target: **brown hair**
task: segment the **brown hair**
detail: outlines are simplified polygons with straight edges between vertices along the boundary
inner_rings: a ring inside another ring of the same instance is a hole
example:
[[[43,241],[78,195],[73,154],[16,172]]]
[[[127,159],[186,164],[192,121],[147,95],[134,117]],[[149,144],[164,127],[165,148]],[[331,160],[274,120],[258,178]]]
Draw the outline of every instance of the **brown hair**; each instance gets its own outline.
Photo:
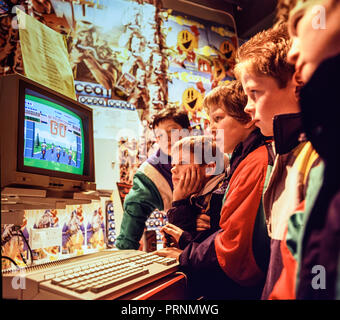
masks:
[[[183,110],[182,110],[178,107],[174,107],[170,106],[172,107],[167,107],[155,114],[152,120],[151,127],[152,129],[156,129],[154,128],[159,125],[159,123],[165,120],[172,120],[176,123],[180,125],[183,129],[190,129],[190,123],[187,112]]]
[[[276,14],[275,23],[279,23],[282,21],[287,22],[289,17],[290,12],[296,5],[299,0],[278,0],[278,3],[276,9]]]
[[[212,136],[188,136],[176,142],[172,148],[172,152],[175,150],[181,150],[187,152],[195,156],[195,161],[199,161],[201,165],[206,165],[212,162],[216,163],[216,172],[224,172],[224,159],[223,154],[217,147],[217,145]]]
[[[241,84],[239,80],[234,80],[225,85],[221,85],[215,88],[207,94],[203,102],[204,109],[208,109],[210,105],[217,105],[222,106],[229,115],[238,121],[243,124],[248,123],[251,119],[250,115],[245,112],[244,109],[247,103],[247,97],[244,92]]]
[[[234,70],[237,78],[239,78],[242,65],[245,62],[250,63],[251,71],[258,75],[267,76],[274,78],[280,88],[285,88],[288,82],[292,77],[295,71],[295,67],[287,62],[287,55],[291,46],[291,42],[287,28],[287,23],[282,22],[274,27],[258,33],[247,42],[242,45],[238,50],[236,59],[237,63]]]

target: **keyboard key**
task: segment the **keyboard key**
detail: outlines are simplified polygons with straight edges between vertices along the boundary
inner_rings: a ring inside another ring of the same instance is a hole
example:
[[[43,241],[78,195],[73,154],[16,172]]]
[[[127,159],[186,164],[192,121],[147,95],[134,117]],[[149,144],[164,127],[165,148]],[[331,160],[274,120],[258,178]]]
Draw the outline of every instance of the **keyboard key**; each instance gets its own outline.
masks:
[[[89,290],[90,288],[88,286],[84,285],[79,287],[78,287],[73,290],[76,291],[78,293],[83,293]]]
[[[68,269],[70,270],[64,270],[64,275],[66,275],[70,274],[74,272],[73,269]]]
[[[171,259],[166,258],[166,259],[158,261],[156,261],[154,262],[167,266],[175,263],[178,261],[174,258],[169,258]]]
[[[81,282],[87,280],[87,277],[85,276],[81,277],[79,277],[78,280],[79,281]]]
[[[73,284],[72,284],[66,287],[67,289],[74,290],[77,288],[82,286],[82,284],[80,283],[75,283]]]
[[[90,290],[95,293],[97,293],[103,291],[127,281],[134,279],[149,273],[149,270],[145,269],[142,269],[123,276],[116,279],[114,279],[111,281],[106,282],[92,286]]]
[[[52,279],[52,284],[56,284],[57,285],[63,281],[65,281],[61,278],[56,278]]]
[[[86,286],[92,283],[92,281],[90,280],[85,280],[80,283],[85,286]]]
[[[49,280],[55,278],[55,274],[48,274],[44,276],[44,280]]]
[[[158,258],[154,258],[153,261],[158,262],[156,261],[160,261],[164,259],[163,257],[156,257]]]
[[[67,275],[59,278],[63,279],[63,281],[73,279],[73,274],[71,274]]]
[[[145,266],[149,265],[153,263],[152,261],[143,261],[145,262],[141,262],[139,265]]]
[[[75,282],[70,281],[72,280],[66,280],[68,281],[64,281],[60,283],[59,282],[59,286],[66,287],[74,283]]]

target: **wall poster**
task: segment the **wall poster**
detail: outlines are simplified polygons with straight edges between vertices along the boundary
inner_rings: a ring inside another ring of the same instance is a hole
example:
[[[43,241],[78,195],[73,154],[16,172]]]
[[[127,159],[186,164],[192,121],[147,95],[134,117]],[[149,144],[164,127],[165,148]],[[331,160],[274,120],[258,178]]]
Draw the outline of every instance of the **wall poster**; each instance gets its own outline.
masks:
[[[157,148],[153,134],[149,127],[153,114],[169,104],[187,110],[192,126],[201,130],[209,130],[209,117],[201,105],[206,94],[217,85],[233,79],[233,67],[238,40],[233,29],[161,8],[161,0],[20,0],[15,1],[0,1],[0,75],[24,72],[15,11],[17,5],[23,11],[64,36],[66,40],[77,100],[93,108],[94,114],[94,135],[97,184],[102,189],[114,189],[117,182],[129,186],[137,169]],[[33,252],[34,259],[56,259],[59,255],[83,253],[87,250],[98,250],[105,247],[105,206],[99,203],[80,206],[69,206],[64,210],[27,210],[21,230],[27,239],[35,244]],[[6,243],[6,253],[22,263],[29,258],[26,243],[19,236]],[[47,248],[38,247],[39,241],[50,234],[38,231],[45,228],[56,229],[58,242]],[[1,232],[7,232],[4,225]]]

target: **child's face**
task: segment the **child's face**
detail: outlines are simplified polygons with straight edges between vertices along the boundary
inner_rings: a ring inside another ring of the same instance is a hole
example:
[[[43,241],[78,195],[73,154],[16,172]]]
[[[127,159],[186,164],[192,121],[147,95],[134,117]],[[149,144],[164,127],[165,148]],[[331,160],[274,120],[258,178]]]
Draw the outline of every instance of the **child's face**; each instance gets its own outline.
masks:
[[[257,75],[253,72],[249,72],[247,68],[243,67],[241,70],[241,80],[243,88],[248,98],[248,102],[245,111],[251,115],[252,120],[254,120],[257,127],[259,127],[263,135],[268,136],[273,136],[273,119],[275,115],[293,113],[299,112],[299,107],[295,95],[295,90],[296,88],[290,80],[285,88],[280,88],[274,78],[266,76],[261,76]]]
[[[207,165],[199,164],[195,162],[195,158],[193,154],[189,154],[183,155],[182,150],[182,148],[179,148],[179,150],[173,150],[173,154],[172,155],[173,159],[179,159],[175,161],[177,162],[172,164],[172,170],[171,168],[172,176],[172,180],[174,188],[177,186],[180,180],[188,169],[196,167],[201,172],[200,176],[205,180],[206,176],[206,169]]]
[[[218,105],[210,105],[209,110],[210,124],[211,130],[216,140],[217,146],[221,152],[226,153],[232,153],[236,146],[242,141],[246,138],[249,133],[248,129],[252,124],[248,123],[247,125],[242,124],[234,118],[230,116],[224,108]]]
[[[329,5],[333,0],[310,0],[306,2],[299,1],[297,5],[291,12],[288,24],[289,28],[289,32],[293,43],[288,55],[288,62],[295,65],[297,72],[305,83],[308,81],[318,66],[322,61],[340,52],[340,43],[338,40],[340,36],[340,29],[339,24],[340,14],[339,10],[329,10]]]
[[[170,155],[171,153],[171,149],[172,145],[176,143],[181,137],[180,132],[182,128],[179,124],[172,120],[162,120],[154,130],[157,142],[159,146],[163,153]]]

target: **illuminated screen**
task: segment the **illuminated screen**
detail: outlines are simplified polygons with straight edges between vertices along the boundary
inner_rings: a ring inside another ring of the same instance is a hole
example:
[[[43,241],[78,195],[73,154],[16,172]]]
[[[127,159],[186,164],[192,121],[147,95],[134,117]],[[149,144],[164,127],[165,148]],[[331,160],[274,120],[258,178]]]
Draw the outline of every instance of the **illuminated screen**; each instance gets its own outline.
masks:
[[[84,165],[84,136],[82,120],[77,114],[58,104],[47,99],[43,96],[29,89],[25,89],[25,94],[24,140],[24,166],[63,172],[80,175],[83,175]]]

